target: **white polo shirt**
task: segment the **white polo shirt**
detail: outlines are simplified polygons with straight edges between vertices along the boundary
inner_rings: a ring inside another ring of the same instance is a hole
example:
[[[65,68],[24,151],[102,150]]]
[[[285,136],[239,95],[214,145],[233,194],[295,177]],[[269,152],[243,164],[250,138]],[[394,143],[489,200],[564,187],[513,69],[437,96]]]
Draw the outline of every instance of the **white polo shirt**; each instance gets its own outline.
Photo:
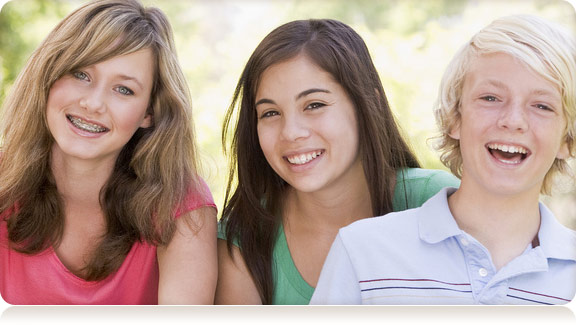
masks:
[[[340,230],[325,261],[311,304],[539,304],[566,304],[576,295],[576,233],[558,223],[552,213],[540,202],[541,223],[538,235],[540,245],[534,249],[530,244],[524,252],[499,270],[494,267],[488,250],[474,238],[460,229],[450,211],[447,198],[456,188],[445,188],[419,208],[389,214],[385,216],[360,220]]]

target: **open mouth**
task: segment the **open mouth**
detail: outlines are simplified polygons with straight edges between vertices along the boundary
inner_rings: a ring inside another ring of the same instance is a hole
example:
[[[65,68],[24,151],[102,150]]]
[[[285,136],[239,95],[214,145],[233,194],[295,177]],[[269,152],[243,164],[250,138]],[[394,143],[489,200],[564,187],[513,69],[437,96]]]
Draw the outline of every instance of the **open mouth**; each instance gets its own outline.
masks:
[[[77,128],[83,131],[89,132],[92,133],[101,133],[109,131],[109,129],[102,126],[96,124],[90,123],[79,118],[71,115],[66,115],[67,119]]]
[[[291,164],[300,165],[302,165],[308,163],[322,155],[324,152],[324,150],[316,150],[318,151],[313,151],[308,153],[290,156],[285,157]]]
[[[525,160],[531,153],[528,149],[521,146],[513,145],[508,145],[493,143],[491,143],[486,146],[491,155],[499,161],[506,164],[513,165],[519,164]]]

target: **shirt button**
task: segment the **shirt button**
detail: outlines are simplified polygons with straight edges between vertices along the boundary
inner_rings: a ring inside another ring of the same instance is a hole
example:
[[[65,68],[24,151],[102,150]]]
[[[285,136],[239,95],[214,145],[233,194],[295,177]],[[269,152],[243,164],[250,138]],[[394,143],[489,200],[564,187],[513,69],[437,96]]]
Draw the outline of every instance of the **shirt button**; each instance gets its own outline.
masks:
[[[478,272],[481,277],[486,277],[488,275],[488,271],[484,268],[480,268]]]
[[[461,238],[460,241],[462,245],[467,246],[469,245],[469,241],[465,238]]]

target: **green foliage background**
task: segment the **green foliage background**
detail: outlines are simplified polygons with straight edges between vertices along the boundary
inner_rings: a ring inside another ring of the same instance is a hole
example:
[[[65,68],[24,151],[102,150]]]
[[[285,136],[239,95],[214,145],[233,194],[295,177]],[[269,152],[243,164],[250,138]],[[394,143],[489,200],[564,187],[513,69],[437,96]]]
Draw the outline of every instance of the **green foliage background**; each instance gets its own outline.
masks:
[[[222,206],[228,163],[222,153],[221,138],[222,120],[245,62],[262,38],[274,28],[291,20],[313,18],[331,18],[340,20],[352,26],[365,40],[370,50],[392,107],[407,137],[425,168],[445,169],[428,141],[436,132],[432,108],[443,69],[457,49],[477,31],[494,19],[502,15],[525,13],[537,14],[564,25],[576,35],[576,15],[574,9],[566,0],[514,0],[508,1],[482,0],[273,0],[143,0],[144,4],[159,7],[168,15],[174,30],[179,58],[189,84],[194,106],[194,118],[201,152],[202,172],[212,191],[219,207]],[[0,12],[0,104],[31,53],[60,19],[84,2],[79,0],[14,0],[7,3]],[[551,197],[542,197],[565,225],[576,230],[576,192],[573,179],[564,178],[557,192]]]

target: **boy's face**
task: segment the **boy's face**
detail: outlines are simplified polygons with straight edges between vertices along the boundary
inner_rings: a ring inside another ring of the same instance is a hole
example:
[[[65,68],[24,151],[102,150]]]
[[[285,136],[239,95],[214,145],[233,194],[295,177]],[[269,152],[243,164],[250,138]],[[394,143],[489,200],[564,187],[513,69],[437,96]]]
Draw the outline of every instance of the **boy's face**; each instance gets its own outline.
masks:
[[[563,112],[561,95],[559,89],[510,55],[501,53],[478,56],[472,64],[465,78],[460,106],[461,118],[460,123],[449,135],[455,139],[459,139],[463,163],[462,187],[466,186],[485,193],[504,195],[533,194],[539,195],[543,179],[556,158],[565,159],[569,156],[568,147],[564,140],[564,132],[566,123]]]

